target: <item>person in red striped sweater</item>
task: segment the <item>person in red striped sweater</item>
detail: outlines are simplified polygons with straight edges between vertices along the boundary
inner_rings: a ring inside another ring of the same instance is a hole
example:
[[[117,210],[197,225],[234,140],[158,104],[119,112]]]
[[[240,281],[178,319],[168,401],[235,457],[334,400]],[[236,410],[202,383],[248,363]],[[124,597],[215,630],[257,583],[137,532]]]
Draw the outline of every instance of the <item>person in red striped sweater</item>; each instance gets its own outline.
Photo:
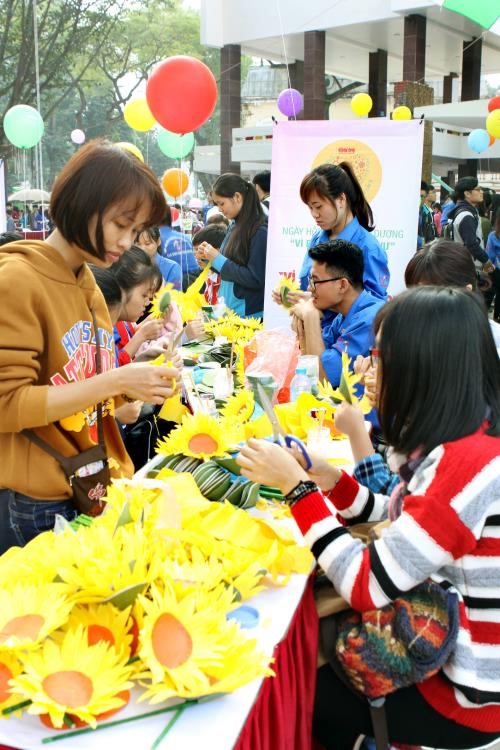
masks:
[[[292,514],[318,562],[341,595],[359,612],[382,607],[429,577],[457,594],[460,608],[459,636],[450,658],[435,677],[387,695],[385,704],[390,741],[451,749],[479,747],[500,736],[500,364],[482,301],[471,291],[448,288],[418,287],[400,295],[380,310],[374,327],[378,330],[380,423],[387,443],[392,446],[392,466],[398,465],[402,483],[389,497],[375,494],[344,472],[317,459],[307,474],[293,454],[268,441],[250,440],[237,459],[245,477],[279,487],[291,505]],[[368,705],[337,678],[328,664],[318,671],[314,733],[325,748],[350,749],[359,734],[372,734]],[[392,524],[368,547],[350,535],[348,524],[390,518]]]

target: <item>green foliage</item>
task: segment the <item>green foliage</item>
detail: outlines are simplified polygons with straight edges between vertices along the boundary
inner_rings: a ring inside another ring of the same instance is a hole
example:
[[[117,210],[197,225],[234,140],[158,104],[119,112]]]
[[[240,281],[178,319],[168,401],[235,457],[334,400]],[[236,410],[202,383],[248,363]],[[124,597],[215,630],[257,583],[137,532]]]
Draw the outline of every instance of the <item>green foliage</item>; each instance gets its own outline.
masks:
[[[123,119],[122,108],[131,97],[144,96],[146,78],[155,64],[171,55],[184,54],[202,59],[212,70],[218,80],[220,71],[219,51],[200,46],[199,14],[183,7],[181,0],[150,0],[146,3],[122,0],[37,0],[40,71],[41,113],[45,122],[45,134],[42,141],[44,185],[49,190],[54,177],[75,149],[69,135],[74,128],[83,129],[89,139],[102,136],[113,141],[131,141],[139,147],[156,173],[160,175],[176,162],[162,154],[156,144],[154,133],[138,133],[127,126]],[[19,103],[36,105],[35,67],[33,21],[33,0],[0,0],[0,119],[11,105]],[[37,183],[34,169],[35,153],[27,153],[28,174],[24,174],[18,152],[6,140],[0,130],[0,157],[7,156],[8,188],[27,177],[33,185]],[[199,143],[219,141],[219,109],[195,136]]]

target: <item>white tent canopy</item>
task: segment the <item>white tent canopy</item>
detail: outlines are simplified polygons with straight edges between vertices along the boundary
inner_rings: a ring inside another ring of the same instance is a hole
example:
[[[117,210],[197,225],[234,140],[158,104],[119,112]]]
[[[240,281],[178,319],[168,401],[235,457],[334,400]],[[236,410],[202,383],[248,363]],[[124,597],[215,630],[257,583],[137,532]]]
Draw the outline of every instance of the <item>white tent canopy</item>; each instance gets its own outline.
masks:
[[[11,202],[15,201],[19,202],[40,203],[48,203],[50,199],[50,193],[44,190],[33,188],[26,188],[13,193],[8,196],[8,201]]]

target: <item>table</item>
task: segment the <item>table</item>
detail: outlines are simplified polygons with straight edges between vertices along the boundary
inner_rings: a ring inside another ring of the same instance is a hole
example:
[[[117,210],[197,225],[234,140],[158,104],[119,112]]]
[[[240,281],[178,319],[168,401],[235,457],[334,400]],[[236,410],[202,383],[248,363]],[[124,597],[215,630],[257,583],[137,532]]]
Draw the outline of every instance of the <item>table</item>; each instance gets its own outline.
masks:
[[[259,626],[247,634],[257,638],[261,648],[274,656],[276,677],[256,680],[233,693],[191,706],[186,710],[160,745],[160,750],[192,750],[200,745],[201,737],[205,750],[309,750],[311,739],[311,727],[317,659],[318,624],[311,579],[304,575],[294,575],[285,587],[269,587],[248,602],[259,611]],[[150,747],[173,714],[164,714],[126,725],[68,738],[53,744],[41,744],[44,737],[60,734],[43,727],[37,717],[24,714],[21,719],[14,718],[0,722],[0,749],[39,750],[43,748],[86,750],[108,750],[110,746],[145,750]],[[114,718],[121,718],[149,711],[153,707],[132,702]],[[162,457],[157,455],[136,476],[142,478]]]
[[[255,633],[262,647],[275,656],[276,678],[254,681],[235,692],[188,708],[162,743],[161,750],[192,750],[199,746],[202,736],[203,750],[306,750],[310,744],[312,712],[317,658],[317,619],[310,580],[304,575],[294,575],[286,587],[268,589],[252,599],[252,605],[258,609],[261,623]],[[44,737],[58,734],[43,727],[38,718],[27,714],[20,719],[15,718],[0,722],[0,743],[23,750],[39,750],[43,748],[86,750],[109,750],[110,746],[146,750],[164,728],[172,714],[165,714],[108,730],[71,737],[48,745],[41,742]],[[152,709],[146,704],[128,705],[116,718],[146,712]]]
[[[188,708],[160,745],[160,750],[195,750],[202,742],[203,750],[309,750],[311,746],[311,728],[317,663],[318,623],[310,576],[294,575],[286,586],[268,588],[248,602],[260,612],[259,627],[248,633],[257,638],[261,647],[274,656],[276,677],[256,680],[233,693]],[[41,744],[44,737],[59,734],[42,727],[38,718],[26,714],[21,718],[0,722],[0,750],[40,750],[44,748],[84,750],[108,750],[109,746],[147,750],[166,725],[172,714],[165,714],[127,725],[61,740],[53,745]],[[345,459],[344,469],[352,473],[352,455],[348,440],[335,441],[335,456]],[[131,703],[115,718],[122,718],[151,710],[148,705]],[[163,456],[156,456],[134,476],[140,479],[161,460]]]

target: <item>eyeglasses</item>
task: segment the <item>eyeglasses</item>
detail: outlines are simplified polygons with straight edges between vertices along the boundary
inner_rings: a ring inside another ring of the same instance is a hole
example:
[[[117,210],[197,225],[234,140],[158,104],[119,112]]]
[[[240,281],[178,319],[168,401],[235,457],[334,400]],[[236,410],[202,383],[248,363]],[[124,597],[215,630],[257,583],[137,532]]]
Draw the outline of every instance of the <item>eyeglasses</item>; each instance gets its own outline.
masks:
[[[320,280],[315,280],[311,277],[309,277],[308,282],[308,286],[314,291],[316,291],[316,286],[324,283],[336,281],[347,277],[343,276],[340,276],[342,277],[336,277]]]
[[[379,349],[376,347],[370,347],[369,351],[370,361],[370,366],[373,367],[377,366],[380,354],[379,353]]]

